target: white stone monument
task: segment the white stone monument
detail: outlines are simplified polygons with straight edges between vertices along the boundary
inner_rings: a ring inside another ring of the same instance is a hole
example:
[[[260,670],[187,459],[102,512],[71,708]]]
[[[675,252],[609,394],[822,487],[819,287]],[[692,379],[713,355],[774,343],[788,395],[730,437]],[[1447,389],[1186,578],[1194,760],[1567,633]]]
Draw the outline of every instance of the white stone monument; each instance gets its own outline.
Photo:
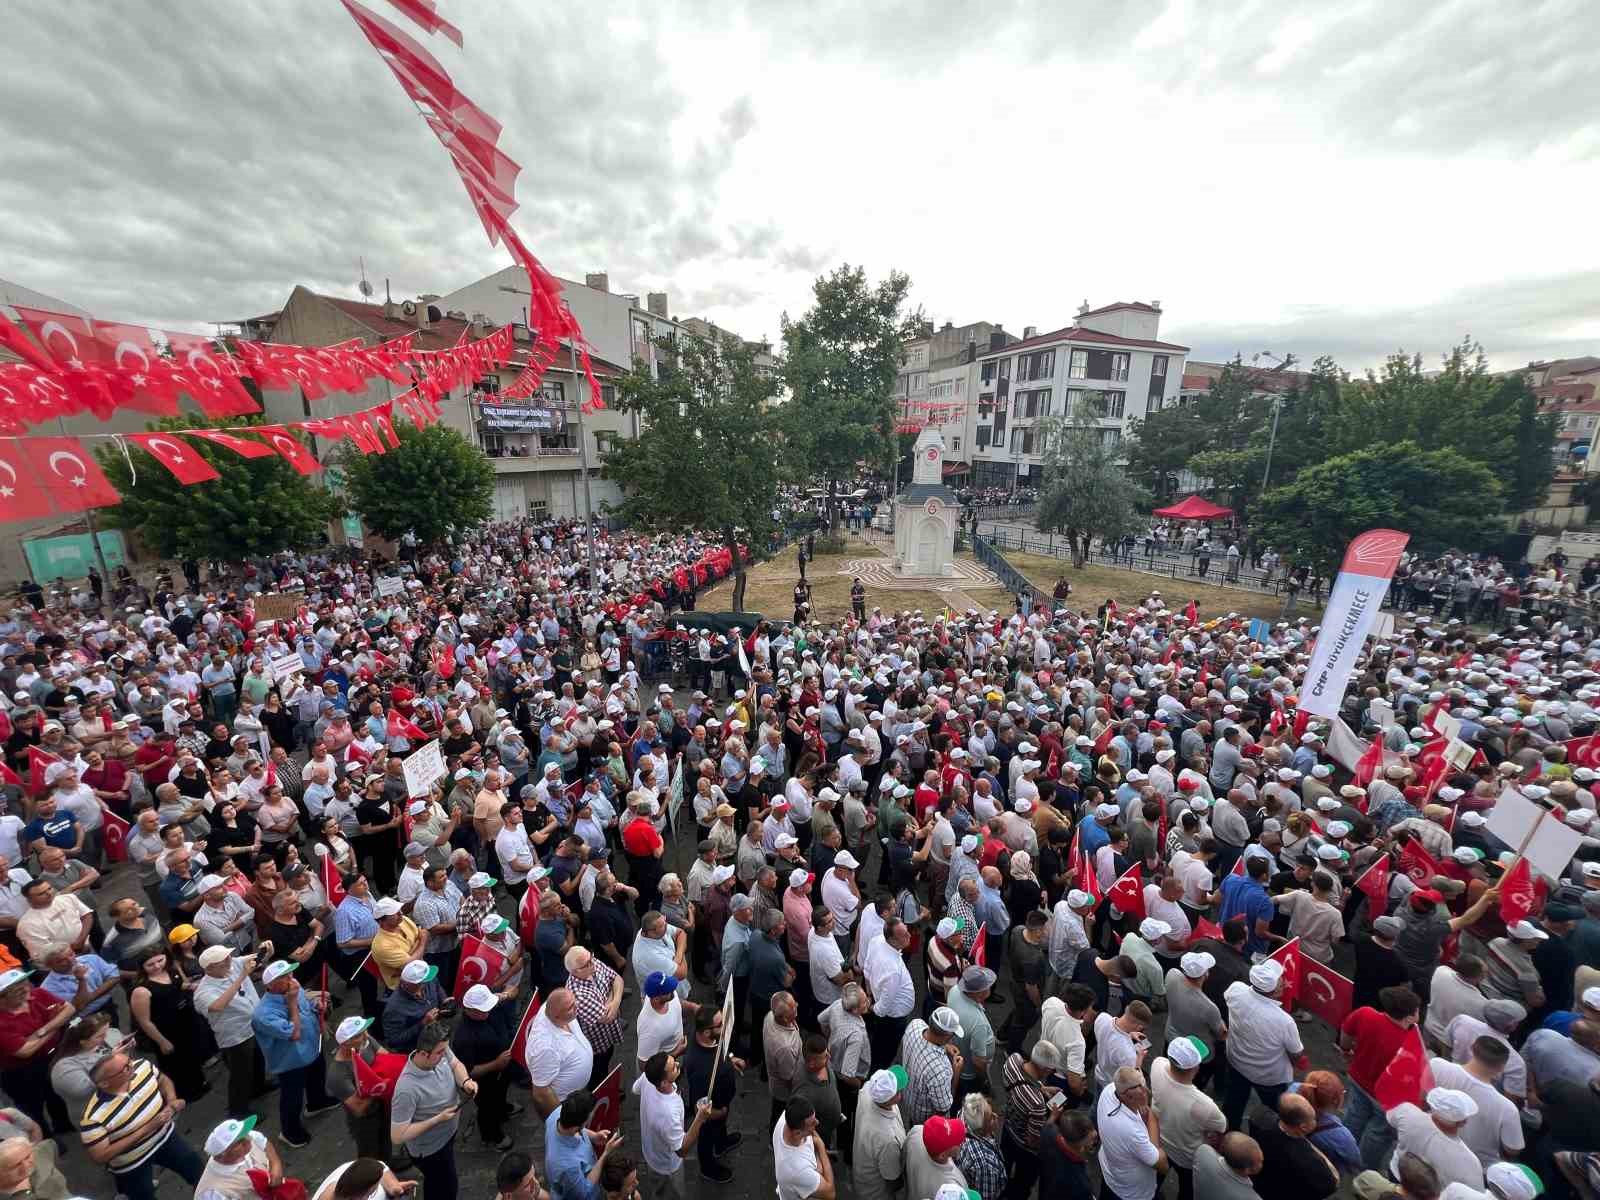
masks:
[[[959,510],[957,495],[941,481],[945,445],[937,429],[927,428],[919,436],[913,453],[914,465],[912,484],[897,497],[895,519],[895,570],[902,575],[931,576],[951,576],[955,575],[954,546]]]

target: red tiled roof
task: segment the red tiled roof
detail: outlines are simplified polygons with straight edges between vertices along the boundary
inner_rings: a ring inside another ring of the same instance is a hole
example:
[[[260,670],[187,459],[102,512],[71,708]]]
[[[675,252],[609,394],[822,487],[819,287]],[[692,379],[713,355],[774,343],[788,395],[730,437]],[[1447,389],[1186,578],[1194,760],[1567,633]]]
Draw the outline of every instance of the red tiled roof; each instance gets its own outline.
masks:
[[[1014,342],[999,350],[979,354],[979,359],[1002,356],[1034,347],[1065,341],[1081,342],[1111,346],[1187,352],[1189,347],[1160,341],[1128,338],[1072,325],[1055,331]]]
[[[1137,311],[1154,314],[1160,314],[1162,309],[1143,302],[1112,302],[1114,303],[1093,309],[1087,310],[1078,314],[1080,318],[1086,315],[1097,315],[1121,309]]]
[[[1185,390],[1208,390],[1214,378],[1206,373],[1185,372],[1182,378],[1181,388]]]

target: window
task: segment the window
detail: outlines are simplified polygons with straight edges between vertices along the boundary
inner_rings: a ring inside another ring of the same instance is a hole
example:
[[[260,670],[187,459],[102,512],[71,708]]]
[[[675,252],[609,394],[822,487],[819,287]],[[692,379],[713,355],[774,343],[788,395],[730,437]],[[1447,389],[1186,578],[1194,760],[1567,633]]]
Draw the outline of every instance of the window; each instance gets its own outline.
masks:
[[[1036,389],[1028,391],[1020,391],[1016,393],[1011,413],[1015,419],[1030,419],[1049,414],[1051,389]]]
[[[1006,379],[1010,377],[1010,359],[989,360],[982,364],[980,370],[980,382],[985,383],[991,383],[995,378]]]
[[[488,375],[478,380],[473,386],[473,390],[484,393],[497,394],[500,390],[500,378],[496,375]]]
[[[1100,392],[1101,402],[1101,416],[1108,418],[1121,418],[1124,414],[1126,392]]]
[[[1102,444],[1106,449],[1113,449],[1120,445],[1122,438],[1122,434],[1120,429],[1104,429],[1100,431]]]
[[[1019,356],[1017,362],[1017,380],[1022,381],[1031,381],[1049,378],[1054,373],[1054,349],[1047,349]]]
[[[960,453],[962,446],[962,440],[959,436],[951,438],[951,447],[952,453]]]
[[[612,431],[597,431],[594,434],[597,452],[602,455],[609,452],[615,448],[620,439],[619,433]]]
[[[975,446],[980,451],[989,447],[991,430],[988,426],[979,426],[976,430],[976,439]]]
[[[1088,351],[1082,350],[1072,350],[1069,367],[1069,378],[1077,380],[1088,378]]]
[[[1152,358],[1151,373],[1153,377],[1158,377],[1164,379],[1167,373],[1168,357],[1164,355],[1157,355]]]
[[[1111,372],[1109,377],[1115,381],[1127,381],[1130,355],[1126,354],[1111,354]]]
[[[926,372],[915,372],[909,378],[909,392],[914,395],[923,393],[926,389]]]
[[[1007,412],[1005,407],[996,409],[993,438],[995,446],[1003,446],[1005,442],[1005,435],[1007,420]]]
[[[615,408],[616,389],[614,385],[606,384],[602,384],[601,389],[602,401],[606,408]]]
[[[479,436],[482,448],[485,454],[491,457],[501,457],[505,451],[505,444],[503,435],[496,432],[480,432]]]
[[[560,407],[565,407],[564,392],[564,381],[547,380],[541,384],[538,392],[539,402],[545,406]]]

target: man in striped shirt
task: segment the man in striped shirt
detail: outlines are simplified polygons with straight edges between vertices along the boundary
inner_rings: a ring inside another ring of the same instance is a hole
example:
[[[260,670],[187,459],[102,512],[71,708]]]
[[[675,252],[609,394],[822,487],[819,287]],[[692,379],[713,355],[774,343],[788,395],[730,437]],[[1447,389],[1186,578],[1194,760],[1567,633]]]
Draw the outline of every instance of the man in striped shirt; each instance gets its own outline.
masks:
[[[111,1170],[117,1192],[131,1200],[155,1200],[154,1167],[162,1166],[194,1186],[199,1182],[205,1162],[175,1129],[174,1120],[186,1103],[177,1096],[172,1082],[147,1060],[134,1059],[122,1052],[114,1052],[95,1065],[92,1075],[96,1090],[84,1110],[80,1124],[80,1137],[91,1159]]]

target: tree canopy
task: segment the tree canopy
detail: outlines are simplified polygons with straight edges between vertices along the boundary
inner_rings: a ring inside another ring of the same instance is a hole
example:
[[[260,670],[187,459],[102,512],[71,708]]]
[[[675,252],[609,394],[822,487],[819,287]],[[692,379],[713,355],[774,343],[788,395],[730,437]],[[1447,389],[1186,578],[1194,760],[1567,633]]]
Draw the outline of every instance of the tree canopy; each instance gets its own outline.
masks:
[[[680,335],[677,340],[658,343],[672,367],[658,380],[641,366],[617,382],[617,406],[641,416],[639,437],[618,441],[603,459],[607,475],[623,485],[625,495],[617,513],[631,526],[660,531],[700,528],[717,530],[736,558],[734,609],[742,612],[746,571],[737,551],[737,543],[764,544],[772,532],[779,474],[778,418],[771,407],[779,391],[777,380],[756,368],[752,349],[726,334],[707,339]]]
[[[1115,539],[1143,527],[1140,509],[1149,507],[1149,495],[1123,471],[1117,450],[1103,441],[1097,429],[1067,425],[1061,417],[1041,422],[1040,428],[1044,443],[1043,468],[1046,480],[1039,498],[1036,521],[1040,531],[1065,534],[1072,546],[1075,566],[1085,563],[1092,538]]]
[[[785,348],[783,380],[792,394],[780,413],[786,449],[785,464],[796,483],[820,476],[826,481],[831,498],[839,482],[852,477],[862,461],[889,470],[897,447],[894,440],[895,408],[892,393],[901,358],[903,337],[923,319],[919,312],[904,317],[901,312],[910,284],[909,276],[896,271],[875,285],[869,283],[864,269],[846,264],[814,281],[812,306],[799,320],[781,319]]]
[[[1269,490],[1260,501],[1253,531],[1266,543],[1276,546],[1294,561],[1332,573],[1350,540],[1367,529],[1385,525],[1411,533],[1414,548],[1428,550],[1481,545],[1495,536],[1503,488],[1490,468],[1451,448],[1425,449],[1410,440],[1372,447],[1334,458],[1301,471],[1290,485]]]
[[[325,542],[328,523],[343,513],[339,499],[276,455],[249,459],[199,438],[183,439],[193,454],[214,466],[220,478],[184,486],[149,453],[128,442],[128,459],[114,445],[97,450],[96,458],[124,500],[101,514],[107,525],[135,532],[146,546],[163,557],[219,558],[229,560],[313,547]],[[151,431],[242,426],[265,423],[261,416],[209,421],[192,413],[164,418],[146,427]]]
[[[348,494],[353,511],[360,513],[367,526],[387,539],[397,540],[409,531],[425,544],[442,540],[451,529],[465,530],[491,518],[495,471],[486,456],[460,433],[444,425],[432,425],[420,431],[408,423],[396,422],[395,429],[400,445],[382,454],[363,455],[350,443],[340,449],[338,459],[346,474]]]

